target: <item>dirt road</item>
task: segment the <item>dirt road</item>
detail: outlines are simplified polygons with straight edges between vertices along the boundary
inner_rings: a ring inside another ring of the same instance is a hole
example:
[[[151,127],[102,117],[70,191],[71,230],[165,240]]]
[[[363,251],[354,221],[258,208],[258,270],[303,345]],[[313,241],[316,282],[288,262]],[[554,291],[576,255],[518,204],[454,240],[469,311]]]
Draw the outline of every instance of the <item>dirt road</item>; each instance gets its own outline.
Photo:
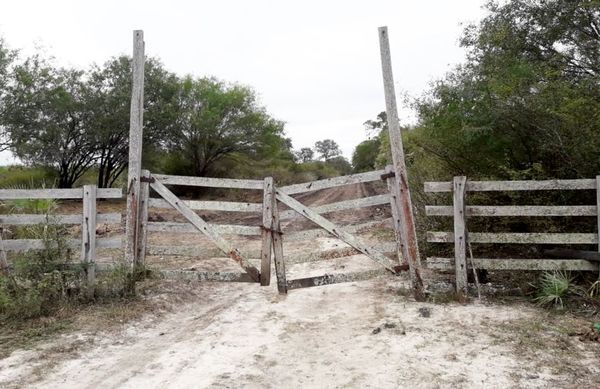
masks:
[[[253,284],[164,282],[161,287],[143,297],[148,301],[166,301],[170,309],[162,315],[148,314],[143,319],[107,329],[88,327],[29,350],[21,350],[0,361],[0,387],[57,388],[395,388],[481,387],[492,388],[600,387],[600,347],[598,343],[584,342],[568,334],[590,325],[584,320],[564,315],[556,316],[526,304],[497,305],[475,302],[467,305],[418,303],[407,296],[408,278],[389,275],[367,281],[290,291],[288,296],[279,296],[274,286],[263,287]],[[378,267],[363,255],[289,266],[288,278]],[[323,250],[338,244],[329,237],[286,245],[286,252]],[[350,222],[359,217],[381,217],[372,209],[334,219],[338,222]],[[301,199],[310,204],[335,201],[317,196]],[[343,199],[358,197],[365,188],[357,186]],[[175,295],[186,295],[184,299],[171,299]]]

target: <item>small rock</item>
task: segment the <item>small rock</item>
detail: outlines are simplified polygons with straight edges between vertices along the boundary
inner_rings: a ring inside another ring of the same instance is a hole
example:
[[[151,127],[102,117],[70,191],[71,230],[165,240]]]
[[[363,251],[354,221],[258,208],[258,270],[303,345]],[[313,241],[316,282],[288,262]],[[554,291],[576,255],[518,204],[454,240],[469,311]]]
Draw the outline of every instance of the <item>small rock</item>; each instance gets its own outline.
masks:
[[[396,324],[387,322],[382,326],[387,329],[396,328]]]
[[[431,309],[427,307],[422,307],[418,309],[419,314],[421,317],[428,318],[431,316]]]
[[[529,379],[535,379],[539,378],[539,375],[535,374],[529,374],[524,378]]]
[[[372,332],[372,334],[377,334],[381,332],[381,327],[379,327],[375,328]]]
[[[161,336],[165,335],[165,332],[161,332],[160,331],[159,336]]]

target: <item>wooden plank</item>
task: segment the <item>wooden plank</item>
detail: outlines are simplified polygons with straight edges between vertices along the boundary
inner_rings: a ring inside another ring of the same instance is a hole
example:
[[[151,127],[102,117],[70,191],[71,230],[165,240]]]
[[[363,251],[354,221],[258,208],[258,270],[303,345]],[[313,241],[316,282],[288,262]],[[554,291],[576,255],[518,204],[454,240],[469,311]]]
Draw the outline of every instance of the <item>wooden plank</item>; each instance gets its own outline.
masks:
[[[388,204],[390,203],[390,195],[387,194],[383,195],[377,195],[358,199],[348,200],[312,207],[310,207],[312,210],[320,214],[345,210]],[[288,210],[280,213],[281,220],[293,218],[297,213],[293,210]]]
[[[387,274],[386,270],[380,269],[372,270],[360,272],[327,274],[321,276],[317,276],[290,280],[287,283],[287,288],[290,290],[309,287],[322,286],[340,283],[363,281]]]
[[[148,222],[148,231],[153,232],[191,233],[197,233],[198,231],[196,227],[189,223],[167,222]],[[225,235],[236,235],[257,236],[261,236],[261,227],[255,226],[233,225],[210,224],[211,227],[220,234]]]
[[[388,258],[376,250],[374,250],[361,242],[356,238],[344,230],[305,206],[296,200],[277,189],[276,192],[276,198],[283,203],[326,230],[332,234],[369,257],[395,274],[397,270],[396,265]]]
[[[4,247],[7,252],[23,252],[31,250],[41,250],[45,249],[45,241],[41,239],[13,239],[9,240],[4,240]],[[114,249],[122,247],[122,237],[112,237],[110,238],[96,238],[96,249]],[[68,239],[67,243],[71,248],[79,250],[82,244],[80,239]]]
[[[85,185],[83,188],[83,218],[81,226],[82,230],[81,251],[81,261],[84,266],[86,274],[86,293],[89,297],[93,297],[95,281],[95,267],[94,263],[96,258],[96,185]]]
[[[468,181],[466,191],[525,191],[548,190],[590,190],[595,189],[595,179],[572,179],[570,180],[542,180],[488,181]],[[425,192],[452,192],[452,182],[424,182],[424,188]]]
[[[274,184],[271,189],[272,209],[272,240],[274,261],[276,273],[278,293],[283,294],[287,294],[287,289],[286,266],[284,255],[283,246],[283,236],[281,230],[281,224],[276,196],[276,189]]]
[[[330,260],[332,259],[361,254],[359,251],[352,247],[344,244],[342,247],[328,250],[318,251],[307,251],[286,256],[286,264],[289,265]],[[383,242],[371,247],[383,253],[396,254],[396,242]]]
[[[297,241],[313,239],[321,237],[326,237],[333,236],[329,232],[320,228],[289,232],[284,232],[286,237],[286,241]],[[342,225],[341,227],[345,230],[350,233],[355,233],[367,229],[372,229],[378,226],[384,225],[386,227],[391,227],[392,218],[386,218],[388,219],[372,221],[363,223],[351,225]]]
[[[513,270],[536,271],[542,270],[551,271],[555,270],[558,271],[562,270],[569,271],[598,271],[600,266],[596,263],[581,259],[502,259],[474,258],[473,261],[477,269],[498,270]],[[447,270],[454,269],[453,258],[443,258],[433,257],[427,259],[427,267],[432,269]]]
[[[145,44],[143,38],[143,31],[139,30],[134,30],[133,36],[132,79],[133,79],[130,110],[129,154],[128,159],[127,202],[126,225],[126,237],[125,260],[133,269],[138,262],[137,255],[138,251],[137,247],[138,243],[139,217],[138,213],[140,205],[139,201],[143,138],[144,83]]]
[[[597,176],[596,177],[596,195],[597,207],[596,205],[597,213],[597,221],[598,249],[599,253],[600,251],[600,175],[599,175]]]
[[[578,250],[566,248],[552,248],[554,249],[544,250],[543,254],[555,258],[583,259],[594,262],[600,262],[600,253],[596,251]]]
[[[74,189],[0,189],[0,200],[25,199],[81,199],[83,196],[83,188],[76,188]]]
[[[273,218],[273,177],[266,177],[264,180],[263,203],[263,219],[261,259],[261,285],[266,286],[270,285],[271,271],[272,234]]]
[[[381,177],[385,172],[385,170],[378,170],[369,172],[355,174],[308,182],[285,186],[278,188],[281,193],[289,195],[314,191],[342,186],[353,184],[377,181],[381,179]]]
[[[518,206],[466,206],[466,216],[480,216],[484,217],[501,216],[592,216],[597,216],[597,206],[543,206],[522,205]],[[450,206],[426,206],[426,212],[427,216],[453,216],[453,208]]]
[[[14,214],[12,215],[0,215],[0,224],[11,225],[24,225],[47,224],[67,225],[82,224],[82,215],[55,215],[33,214]],[[111,213],[107,214],[97,214],[97,223],[116,224],[121,223],[121,214],[117,213]]]
[[[389,139],[393,164],[393,171],[395,175],[395,184],[391,188],[391,193],[399,214],[398,223],[400,228],[397,233],[400,237],[402,257],[409,264],[409,273],[414,296],[417,301],[425,300],[423,281],[422,282],[420,259],[415,223],[414,211],[412,203],[399,120],[397,106],[388,33],[387,27],[380,27],[378,30],[379,34],[380,50],[384,91],[385,97]]]
[[[466,176],[454,177],[453,184],[453,214],[454,236],[456,290],[458,294],[466,297],[468,292],[467,269],[466,257],[467,235],[465,211],[465,192]]]
[[[4,234],[4,230],[2,226],[0,224],[0,274],[4,275],[8,275],[10,272],[10,267],[7,258],[7,254],[5,249],[3,236]]]
[[[237,212],[244,212],[257,213],[262,212],[262,204],[257,203],[237,202],[215,201],[180,200],[184,203],[191,209],[196,210],[224,211]],[[171,208],[170,204],[163,199],[151,198],[149,201],[150,208]]]
[[[391,195],[389,199],[392,215],[392,223],[394,230],[394,234],[396,242],[396,253],[399,263],[403,264],[408,265],[408,261],[402,257],[402,253],[405,249],[403,246],[401,230],[402,227],[401,222],[401,212],[398,206],[398,201]],[[391,193],[396,191],[393,189],[398,187],[398,183],[396,181],[395,173],[394,176],[390,176],[387,180],[388,189]],[[386,170],[388,174],[394,171],[392,166],[388,166]]]
[[[145,266],[145,257],[148,233],[149,196],[150,190],[149,182],[151,175],[150,171],[146,170],[142,170],[141,175],[144,179],[140,184],[140,211],[138,215],[138,233],[137,237],[138,241],[136,245],[136,266],[142,268]]]
[[[224,239],[201,217],[183,203],[164,185],[160,181],[156,180],[155,182],[151,183],[151,187],[166,200],[200,231],[204,234],[224,252],[232,259],[238,263],[256,282],[260,282],[260,272],[250,263],[243,258],[238,249],[233,247]]]
[[[223,188],[240,189],[263,189],[263,180],[234,179],[190,176],[180,176],[157,174],[153,174],[153,177],[157,180],[166,185],[178,185],[204,187]]]
[[[598,234],[590,233],[477,233],[469,232],[469,241],[472,243],[496,243],[519,244],[598,244]],[[427,241],[434,243],[447,243],[454,242],[454,234],[451,232],[430,232],[427,232]]]
[[[183,270],[160,270],[156,272],[163,278],[167,279],[184,280],[190,281],[213,282],[256,282],[246,273],[220,272],[206,272]]]

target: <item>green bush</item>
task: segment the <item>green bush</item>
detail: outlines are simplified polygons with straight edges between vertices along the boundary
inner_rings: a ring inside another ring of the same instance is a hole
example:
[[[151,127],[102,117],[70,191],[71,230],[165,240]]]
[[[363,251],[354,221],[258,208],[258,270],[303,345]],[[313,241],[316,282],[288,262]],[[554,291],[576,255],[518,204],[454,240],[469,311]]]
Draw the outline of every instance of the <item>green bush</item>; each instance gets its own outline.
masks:
[[[53,187],[57,178],[56,172],[50,168],[40,167],[31,167],[14,165],[12,166],[4,166],[0,167],[0,188],[34,188]]]

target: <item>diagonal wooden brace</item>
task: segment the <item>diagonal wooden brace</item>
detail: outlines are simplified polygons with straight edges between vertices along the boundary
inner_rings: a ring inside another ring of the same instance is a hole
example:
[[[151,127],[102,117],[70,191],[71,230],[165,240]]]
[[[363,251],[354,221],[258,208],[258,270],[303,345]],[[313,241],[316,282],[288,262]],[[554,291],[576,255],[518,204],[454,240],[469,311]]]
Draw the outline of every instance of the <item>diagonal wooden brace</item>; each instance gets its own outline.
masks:
[[[383,254],[364,244],[355,237],[317,213],[304,205],[290,196],[283,193],[278,189],[276,191],[276,198],[284,204],[296,211],[305,217],[326,230],[352,247],[371,258],[391,272],[395,274],[399,272],[399,267]]]
[[[260,282],[260,272],[250,263],[242,257],[238,249],[233,247],[220,235],[216,231],[216,230],[190,208],[174,194],[163,184],[156,180],[150,183],[151,187],[170,204],[173,208],[177,210],[195,227],[204,234],[221,250],[240,265],[249,276],[256,282]]]

